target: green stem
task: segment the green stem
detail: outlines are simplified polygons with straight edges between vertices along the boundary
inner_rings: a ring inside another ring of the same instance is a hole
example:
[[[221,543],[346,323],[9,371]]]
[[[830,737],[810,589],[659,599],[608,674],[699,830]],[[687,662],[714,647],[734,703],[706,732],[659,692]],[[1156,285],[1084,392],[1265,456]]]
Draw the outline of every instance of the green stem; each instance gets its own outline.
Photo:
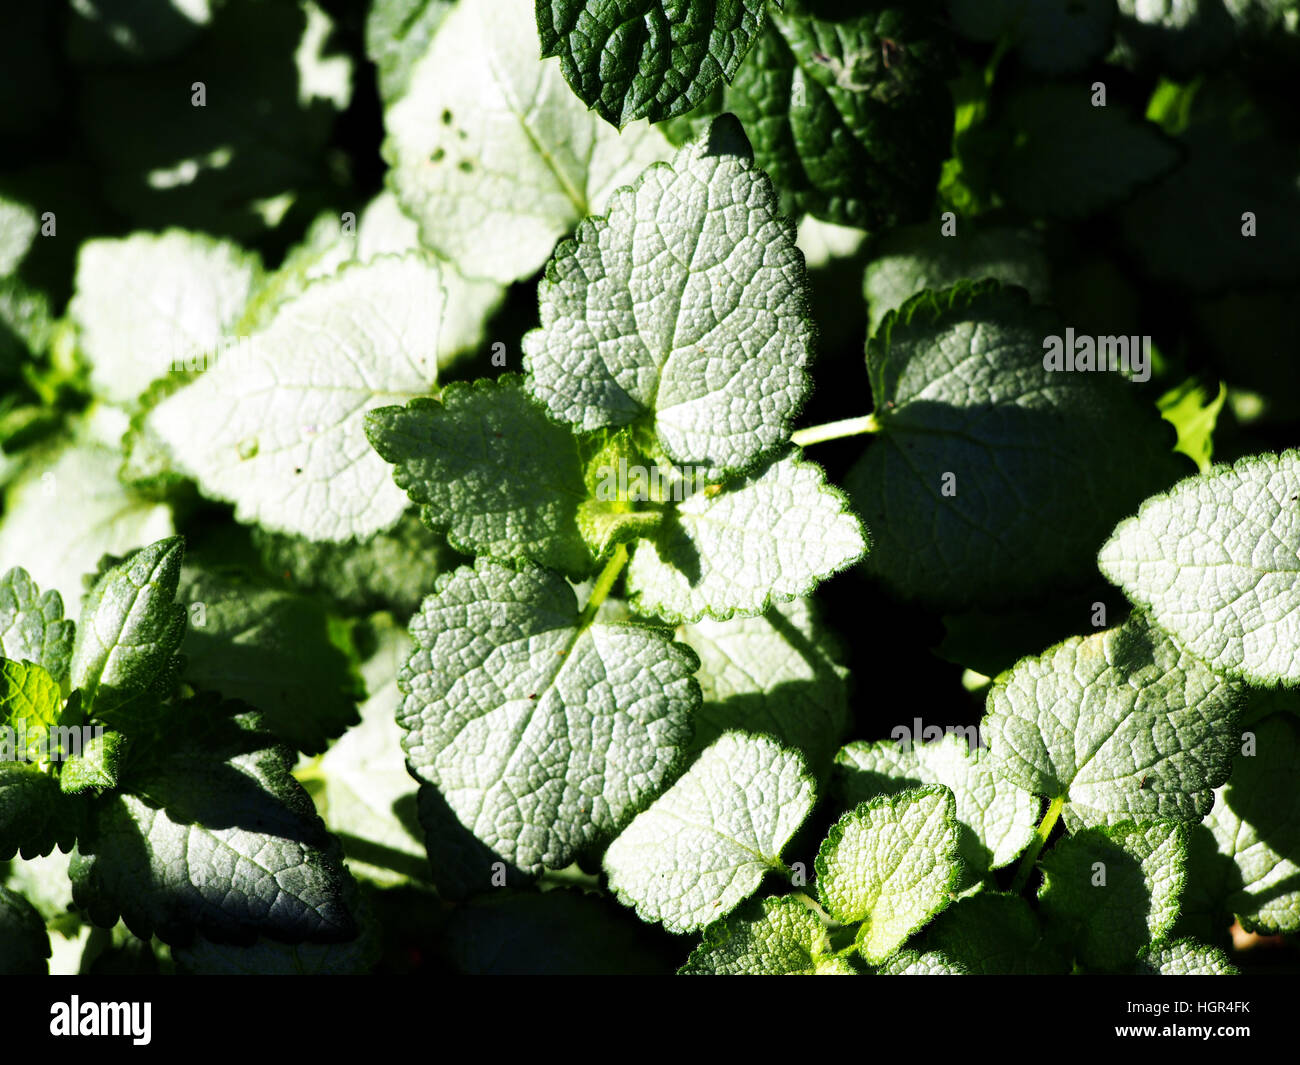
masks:
[[[792,442],[801,447],[834,439],[879,431],[880,425],[873,413],[862,417],[851,418],[798,430],[791,435]]]
[[[1022,859],[1011,887],[1011,894],[1019,894],[1024,888],[1041,852],[1053,830],[1062,811],[1065,796],[1059,796],[1052,800],[1037,829],[1034,838]]]
[[[609,594],[627,562],[628,556],[626,545],[620,543],[598,577],[585,607],[579,619],[578,632],[582,632],[592,624],[601,605]]]

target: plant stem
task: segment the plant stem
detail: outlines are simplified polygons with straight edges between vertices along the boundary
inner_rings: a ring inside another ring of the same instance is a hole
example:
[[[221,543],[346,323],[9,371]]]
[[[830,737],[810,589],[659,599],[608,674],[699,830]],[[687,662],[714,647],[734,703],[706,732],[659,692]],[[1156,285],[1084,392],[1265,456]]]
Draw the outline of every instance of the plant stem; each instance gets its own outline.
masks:
[[[791,435],[792,442],[802,447],[829,440],[866,433],[878,432],[880,427],[874,413],[865,416],[841,420],[798,430]]]
[[[578,631],[582,632],[591,625],[600,607],[612,589],[628,560],[627,545],[620,543],[598,577],[585,607],[579,620]]]
[[[1052,800],[1037,829],[1034,838],[1022,859],[1011,887],[1011,894],[1018,894],[1023,890],[1036,863],[1038,857],[1052,832],[1061,813],[1064,802],[1064,796],[1059,796]]]

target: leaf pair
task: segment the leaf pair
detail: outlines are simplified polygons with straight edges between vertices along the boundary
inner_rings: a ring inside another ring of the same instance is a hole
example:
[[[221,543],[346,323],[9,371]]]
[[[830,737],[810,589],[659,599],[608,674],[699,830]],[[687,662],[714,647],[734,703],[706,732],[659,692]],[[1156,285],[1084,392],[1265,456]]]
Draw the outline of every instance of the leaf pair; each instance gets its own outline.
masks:
[[[613,196],[608,217],[587,220],[555,254],[540,289],[543,326],[524,339],[529,373],[522,390],[514,379],[448,388],[441,399],[373,412],[366,422],[372,444],[397,467],[396,480],[459,550],[505,559],[528,558],[580,580],[617,541],[640,539],[629,570],[629,590],[640,608],[672,621],[760,613],[772,602],[792,599],[863,554],[865,538],[819,470],[782,451],[809,385],[805,368],[813,343],[804,267],[789,223],[780,215],[769,180],[754,167],[748,144],[735,120],[719,119],[705,138]],[[645,468],[678,488],[686,478],[693,493],[630,507],[626,485],[608,507],[599,490],[609,471]]]
[[[824,916],[805,895],[768,898],[710,926],[682,972],[690,974],[753,973],[781,974],[802,973],[854,974],[850,953],[877,967],[893,957],[911,934],[948,906],[960,872],[953,792],[942,786],[929,785],[862,803],[833,825],[816,858],[817,889]],[[639,881],[628,882],[624,865],[635,855],[620,851],[621,837],[606,855],[613,887],[625,896],[662,883],[663,860],[649,851],[643,858]],[[716,844],[694,858],[693,866],[713,867],[726,857]],[[747,799],[751,809],[767,803],[776,809],[780,797],[764,790]],[[722,915],[739,900],[735,895],[721,895],[713,906]],[[835,950],[834,941],[843,939],[836,926],[847,926],[853,934],[847,945]],[[710,803],[693,811],[693,819],[708,818]],[[626,836],[638,830],[635,822]],[[641,818],[653,817],[654,808]]]

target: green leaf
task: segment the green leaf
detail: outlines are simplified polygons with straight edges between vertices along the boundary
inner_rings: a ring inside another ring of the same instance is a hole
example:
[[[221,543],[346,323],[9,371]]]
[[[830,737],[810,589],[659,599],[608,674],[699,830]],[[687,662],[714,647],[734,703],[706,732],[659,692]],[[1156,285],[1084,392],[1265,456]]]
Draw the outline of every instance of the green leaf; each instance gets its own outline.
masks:
[[[677,637],[694,649],[701,662],[698,677],[704,702],[696,718],[693,748],[701,751],[728,729],[768,733],[802,753],[811,770],[818,776],[827,768],[850,722],[847,685],[848,671],[840,664],[841,654],[828,631],[817,620],[810,600],[798,600],[772,607],[762,616],[721,622],[707,618],[678,628]]]
[[[427,49],[434,34],[444,18],[455,6],[452,0],[374,0],[367,15],[365,25],[365,44],[367,56],[377,67],[380,97],[389,103],[403,94],[408,87],[413,66]]]
[[[72,611],[84,595],[82,576],[93,571],[104,554],[119,555],[170,535],[174,529],[170,508],[138,499],[120,485],[116,476],[121,457],[113,450],[85,439],[61,447],[31,465],[8,489],[0,532],[0,570],[21,565],[41,587],[57,591]],[[51,514],[66,507],[76,520],[51,520]]]
[[[1179,150],[1155,125],[1128,114],[1119,102],[1094,107],[1088,83],[1043,84],[1017,94],[1008,101],[1005,122],[1015,133],[1014,143],[1001,160],[1001,186],[1008,202],[1030,215],[1076,218],[1092,215],[1118,202],[1140,185],[1151,182],[1179,161]]]
[[[126,238],[86,240],[79,249],[74,293],[68,312],[78,330],[81,349],[90,364],[90,384],[97,395],[124,406],[138,399],[154,379],[216,350],[221,343],[233,339],[231,332],[262,273],[258,257],[227,241],[173,229],[160,234],[136,233]]]
[[[1266,686],[1300,684],[1300,585],[1300,450],[1246,457],[1231,466],[1215,466],[1208,475],[1184,479],[1166,493],[1144,501],[1136,516],[1120,523],[1097,557],[1102,572],[1189,649],[1220,672]]]
[[[701,2],[671,3],[666,0],[621,0],[614,4],[591,0],[536,0],[536,22],[544,58],[558,56],[566,81],[582,102],[618,128],[643,117],[654,123],[688,112],[702,102],[717,83],[732,80],[764,23],[766,0],[705,0]]]
[[[1228,395],[1227,384],[1220,382],[1215,396],[1211,399],[1208,389],[1192,377],[1165,393],[1156,401],[1163,418],[1174,426],[1178,434],[1178,441],[1175,450],[1188,456],[1196,463],[1201,474],[1209,473],[1213,451],[1213,435],[1217,420]]]
[[[990,690],[984,728],[994,771],[1037,795],[1066,798],[1065,811],[1089,823],[1103,818],[1198,820],[1212,807],[1212,790],[1228,778],[1241,692],[1180,647],[1142,615],[1134,615],[1124,625],[1086,637],[1072,637],[1034,658],[1023,659]]]
[[[1040,806],[1039,799],[993,771],[987,749],[972,749],[964,739],[950,733],[937,743],[903,745],[887,739],[873,744],[858,740],[843,748],[836,757],[836,781],[845,805],[853,806],[881,794],[892,794],[922,784],[943,785],[953,792],[960,837],[959,854],[963,863],[965,880],[974,881],[1016,859],[1033,837]]]
[[[844,923],[862,922],[855,941],[867,963],[880,964],[896,952],[905,940],[950,904],[960,873],[959,837],[954,796],[946,786],[927,785],[890,796],[881,796],[846,813],[831,829],[816,858],[818,896],[829,915]]]
[[[320,601],[264,587],[207,570],[187,568],[181,579],[179,598],[191,620],[181,648],[186,660],[180,676],[197,691],[208,691],[245,702],[261,711],[270,730],[293,747],[311,753],[322,751],[329,740],[357,721],[355,702],[360,690],[350,659],[332,639],[330,616]]]
[[[47,765],[57,758],[57,751],[51,750],[51,744],[57,742],[50,732],[59,722],[63,701],[60,686],[45,669],[32,663],[0,659],[0,729],[6,730],[0,735],[0,751],[16,742],[17,750],[6,750],[4,760],[26,761],[39,765]]]
[[[465,279],[448,260],[442,259],[421,244],[417,222],[404,213],[394,194],[387,190],[377,194],[354,221],[331,211],[318,215],[300,243],[290,249],[279,268],[258,287],[237,327],[241,334],[254,332],[266,326],[281,306],[301,295],[311,282],[332,276],[349,263],[367,264],[379,256],[415,254],[437,265],[446,294],[436,346],[437,362],[440,372],[480,347],[487,319],[501,305],[505,289],[494,282]]]
[[[418,778],[436,786],[461,822],[488,847],[525,871],[564,867],[586,847],[622,828],[677,773],[690,732],[689,717],[699,708],[699,687],[691,675],[699,663],[692,652],[655,629],[580,619],[572,590],[557,574],[531,566],[518,571],[484,558],[441,578],[409,627],[417,649],[397,680],[405,698],[397,714],[409,763]]]
[[[875,230],[923,217],[930,209],[941,163],[950,150],[953,124],[952,100],[944,79],[949,75],[949,52],[929,29],[926,16],[892,6],[866,15],[833,21],[794,13],[770,12],[767,24],[731,86],[718,91],[703,111],[732,111],[752,134],[756,164],[768,173],[780,193],[783,211],[797,219],[806,212],[836,224]],[[697,130],[703,125],[698,114],[691,123]]]
[[[553,423],[512,374],[497,381],[485,379],[469,384],[451,383],[438,399],[413,400],[408,406],[380,408],[366,415],[366,433],[374,449],[394,467],[393,479],[422,509],[422,517],[431,528],[446,528],[451,547],[468,554],[484,554],[504,560],[528,558],[579,580],[591,573],[595,563],[577,525],[578,508],[587,498],[577,440],[566,427]]]
[[[499,892],[458,909],[446,928],[446,955],[460,973],[476,975],[664,975],[672,971],[662,947],[606,899],[562,888],[539,894]]]
[[[1038,895],[1047,927],[1072,947],[1080,963],[1094,970],[1117,971],[1131,967],[1141,948],[1166,936],[1179,915],[1179,901],[1185,883],[1188,839],[1187,825],[1163,821],[1140,824],[1125,822],[1106,828],[1088,828],[1061,840],[1039,863],[1045,879]]]
[[[254,528],[252,541],[269,573],[284,578],[300,590],[323,595],[339,609],[351,614],[367,614],[377,610],[388,610],[400,617],[410,617],[440,572],[453,569],[460,557],[446,545],[446,538],[428,529],[414,512],[407,511],[394,527],[364,540],[341,544],[320,543]]]
[[[921,953],[914,951],[904,951],[895,955],[881,966],[877,971],[877,975],[968,975],[967,971],[937,951]]]
[[[304,790],[292,777],[293,752],[278,744],[248,715],[222,719],[220,708],[209,713],[192,701],[186,728],[177,732],[160,755],[134,764],[119,792],[103,797],[94,809],[88,830],[79,838],[70,871],[75,902],[96,924],[110,926],[121,917],[134,934],[186,945],[197,932],[218,941],[249,943],[261,932],[290,943],[347,941],[357,930],[343,898],[346,878],[337,844],[327,834]]]
[[[427,853],[417,815],[417,784],[407,772],[400,742],[402,733],[395,720],[394,709],[401,701],[396,675],[412,653],[412,643],[404,630],[388,621],[377,628],[378,647],[362,667],[368,698],[360,708],[361,723],[349,729],[321,758],[314,772],[324,783],[315,800],[329,829],[340,838],[350,869],[357,875],[385,886],[394,886],[412,879],[428,880]]]
[[[127,742],[124,734],[111,730],[91,734],[79,753],[74,753],[63,762],[59,777],[60,788],[66,794],[75,794],[91,789],[101,790],[116,787],[119,779],[126,754]]]
[[[921,941],[925,951],[941,953],[956,966],[973,975],[1030,975],[1063,974],[1069,972],[1068,960],[1044,939],[1037,917],[1026,901],[1018,895],[985,892],[961,899],[939,916],[927,929]]]
[[[1077,581],[1113,522],[1178,475],[1178,461],[1168,452],[1167,427],[1133,394],[1133,386],[1115,372],[1055,372],[1045,369],[1045,338],[1068,336],[1054,312],[1031,306],[1025,292],[985,281],[917,295],[887,317],[868,344],[868,368],[879,435],[848,475],[847,486],[876,541],[865,567],[899,595],[947,608],[991,605],[1040,593],[1043,587]]]
[[[682,932],[704,927],[724,916],[755,891],[767,873],[784,870],[780,852],[814,807],[814,784],[801,757],[765,736],[731,732],[723,734],[698,757],[685,774],[617,837],[606,851],[604,865],[612,889],[624,904],[634,906],[643,920],[661,922],[669,931]]]
[[[31,764],[0,760],[0,860],[6,860],[19,853],[25,859],[47,855],[56,845],[62,850],[70,850],[78,836],[82,807],[78,800],[64,795],[56,778]]]
[[[1116,11],[1112,0],[948,0],[954,27],[965,36],[984,42],[1004,38],[1014,44],[1025,64],[1037,72],[1055,75],[1079,71],[1103,54],[1109,42]]]
[[[626,579],[635,608],[676,623],[700,620],[706,614],[717,619],[763,614],[771,605],[809,594],[819,582],[857,562],[867,552],[868,540],[842,492],[826,483],[821,467],[803,460],[795,450],[720,490],[706,489],[685,500],[669,513],[655,538],[637,543]]]
[[[63,618],[63,603],[58,591],[50,590],[41,595],[37,586],[23,568],[15,568],[0,577],[0,658],[34,662],[43,667],[56,682],[67,676],[74,637],[74,623]]]
[[[964,219],[953,234],[947,237],[933,221],[889,231],[874,247],[872,261],[864,273],[863,288],[869,306],[870,332],[875,333],[887,312],[901,306],[907,299],[927,289],[939,290],[965,279],[993,278],[1003,283],[1026,288],[1035,303],[1043,302],[1050,294],[1049,265],[1041,236],[1032,230],[1007,227],[976,228]]]
[[[418,222],[423,243],[454,263],[466,277],[491,279],[506,284],[533,274],[549,257],[556,242],[586,215],[602,210],[611,193],[671,150],[661,133],[642,123],[619,134],[577,100],[565,84],[558,62],[540,60],[535,20],[529,0],[480,0],[457,6],[442,20],[427,51],[411,66],[406,93],[386,107],[384,157],[390,167],[387,180],[406,209]]]
[[[1135,971],[1141,975],[1170,975],[1181,976],[1206,975],[1223,976],[1240,974],[1223,951],[1188,938],[1173,941],[1163,940],[1141,949]]]
[[[185,635],[186,611],[175,601],[185,544],[181,537],[171,537],[147,546],[101,575],[87,597],[76,633],[70,668],[71,686],[83,691],[83,709],[88,717],[106,718],[147,693],[172,660]]]
[[[144,426],[167,447],[177,468],[195,478],[204,495],[235,503],[237,519],[313,539],[335,541],[367,536],[395,524],[407,503],[364,437],[366,411],[430,392],[437,378],[437,343],[444,305],[443,274],[434,262],[417,253],[344,266],[337,274],[310,284],[299,296],[280,306],[268,325],[189,384],[161,402],[148,414]]]
[[[1217,793],[1215,805],[1203,822],[1193,830],[1188,863],[1188,886],[1184,909],[1196,933],[1207,938],[1219,938],[1234,916],[1244,929],[1266,935],[1300,933],[1300,760],[1300,726],[1291,715],[1277,715],[1260,722],[1244,734],[1228,785]]]
[[[855,971],[845,959],[835,957],[826,924],[798,895],[754,900],[723,921],[710,925],[701,941],[679,972],[683,975],[854,975]]]
[[[756,166],[743,130],[733,116],[722,116],[699,141],[679,151],[670,164],[653,166],[610,199],[608,215],[583,220],[574,239],[560,244],[538,288],[542,327],[524,336],[528,388],[556,418],[584,430],[638,423],[650,426],[668,458],[712,480],[749,469],[781,447],[810,387],[805,367],[812,353],[814,328],[809,316],[807,275],[791,221],[781,213],[770,179]]]
[[[0,975],[9,976],[47,975],[48,959],[51,954],[50,942],[41,916],[22,895],[0,885]]]
[[[304,975],[362,975],[370,973],[379,960],[382,948],[377,920],[367,899],[352,882],[345,887],[345,899],[360,927],[357,936],[341,942],[282,942],[267,935],[261,935],[251,944],[219,942],[198,934],[188,945],[172,945],[170,953],[179,975],[199,975],[299,976]]]
[[[542,871],[540,865],[523,870],[513,861],[514,843],[507,839],[490,847],[465,826],[439,790],[431,784],[420,783],[417,794],[417,813],[427,851],[430,875],[440,898],[458,902],[505,887],[522,888],[531,884]]]

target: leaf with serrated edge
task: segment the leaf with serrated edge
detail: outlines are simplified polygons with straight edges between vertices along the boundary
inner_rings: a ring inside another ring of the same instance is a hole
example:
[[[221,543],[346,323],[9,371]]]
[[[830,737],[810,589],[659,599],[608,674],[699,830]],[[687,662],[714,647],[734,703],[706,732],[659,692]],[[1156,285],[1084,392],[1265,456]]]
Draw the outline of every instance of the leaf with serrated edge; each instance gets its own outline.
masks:
[[[987,749],[972,749],[964,739],[950,733],[936,743],[902,745],[889,739],[872,744],[861,740],[844,747],[836,757],[836,776],[845,801],[851,806],[882,793],[893,793],[918,784],[941,784],[951,789],[955,797],[957,819],[961,827],[960,853],[968,877],[978,878],[1015,860],[1033,836],[1041,803],[1036,797],[992,771]]]
[[[1100,570],[1132,599],[1148,608],[1156,621],[1218,671],[1264,685],[1300,685],[1300,450],[1251,456],[1230,465],[1214,466],[1208,474],[1183,480],[1166,493],[1143,502],[1136,516],[1121,522],[1098,556]]]
[[[186,611],[175,600],[185,545],[182,537],[171,537],[147,546],[103,574],[87,597],[76,632],[70,672],[72,686],[83,691],[83,708],[88,715],[101,717],[146,692],[179,648],[186,628]]]
[[[1178,477],[1184,461],[1171,453],[1173,432],[1118,372],[1061,372],[1045,369],[1045,337],[1066,338],[1066,327],[1053,311],[1031,305],[1025,291],[987,280],[919,294],[888,315],[868,344],[868,369],[878,431],[845,483],[875,542],[864,568],[898,595],[947,609],[994,604],[1039,595],[1044,587],[1078,582],[1114,521]]]
[[[197,723],[159,757],[135,767],[118,791],[97,803],[88,830],[80,836],[70,871],[75,901],[97,924],[112,925],[120,916],[137,936],[156,934],[167,943],[189,943],[196,931],[218,941],[251,942],[259,931],[288,942],[342,942],[355,935],[355,924],[343,899],[346,877],[337,843],[329,837],[302,788],[292,776],[293,752],[275,743],[248,715],[222,721]]]
[[[668,930],[680,932],[703,927],[720,918],[755,891],[767,872],[782,869],[781,850],[814,806],[814,784],[801,757],[765,736],[729,731],[704,751],[680,780],[635,819],[609,847],[603,860],[611,887],[625,904],[634,905],[642,919],[662,922]]]
[[[861,559],[868,549],[868,539],[841,492],[826,483],[822,469],[792,453],[715,493],[702,490],[679,504],[655,537],[636,544],[626,580],[631,598],[638,609],[676,623],[698,620],[707,614],[718,619],[761,614],[773,604],[809,594],[818,583]]]
[[[1206,945],[1190,938],[1183,938],[1171,942],[1163,940],[1146,947],[1140,952],[1135,971],[1140,975],[1173,975],[1177,976],[1198,975],[1238,975],[1239,971],[1229,960],[1226,954],[1218,948]]]
[[[279,307],[266,327],[150,411],[144,426],[168,448],[176,467],[194,477],[204,495],[236,503],[236,518],[280,531],[333,542],[368,535],[395,524],[408,503],[365,438],[365,411],[429,393],[437,377],[437,343],[444,304],[442,274],[434,261],[415,253],[343,267],[337,274],[311,283],[300,295]]]
[[[0,578],[0,657],[18,661],[31,661],[43,666],[57,682],[67,675],[74,637],[74,623],[63,618],[63,603],[58,591],[50,590],[42,594],[24,569],[14,568]]]
[[[641,421],[652,426],[668,458],[682,466],[696,465],[708,480],[749,469],[784,443],[810,386],[805,367],[811,355],[815,330],[809,316],[807,273],[791,221],[781,213],[769,178],[754,166],[750,146],[735,116],[723,115],[698,142],[681,150],[670,164],[651,166],[632,186],[614,193],[607,216],[587,219],[556,252],[538,289],[542,326],[524,337],[527,386],[556,418],[586,430]]]
[[[921,219],[929,210],[941,163],[950,151],[954,114],[948,86],[948,48],[927,17],[894,4],[858,17],[830,19],[796,13],[790,4],[790,13],[770,12],[768,22],[730,87],[721,88],[700,111],[733,111],[750,132],[758,165],[769,174],[781,194],[784,211],[797,219],[806,212],[828,222],[882,232],[900,221]],[[703,116],[697,112],[684,120],[698,130]]]
[[[394,466],[393,479],[422,508],[422,517],[432,528],[446,528],[451,546],[467,554],[485,554],[502,560],[527,558],[579,580],[590,574],[595,564],[578,527],[578,509],[588,497],[576,438],[566,427],[554,423],[520,386],[517,377],[509,375],[501,379],[448,384],[439,400],[417,399],[406,406],[374,409],[366,417],[366,435],[382,457]]]
[[[954,236],[946,236],[930,222],[892,230],[873,246],[873,256],[863,275],[863,291],[868,303],[870,334],[875,332],[887,312],[898,308],[909,298],[925,290],[950,287],[964,278],[992,278],[1008,285],[1017,285],[1029,291],[1034,302],[1044,302],[1050,294],[1050,270],[1041,235],[1029,228],[962,226]]]
[[[423,242],[453,262],[466,277],[491,279],[506,284],[534,273],[546,260],[558,240],[586,215],[603,209],[611,191],[631,181],[647,165],[670,154],[670,145],[659,131],[642,122],[619,133],[585,107],[566,86],[557,60],[541,60],[530,0],[471,0],[457,4],[440,24],[427,51],[411,66],[408,91],[385,109],[383,154],[390,167],[387,180],[406,210],[418,220]]]
[[[78,835],[81,806],[77,799],[64,795],[56,778],[30,763],[0,760],[0,862],[19,854],[26,859],[47,855],[57,846],[62,850],[70,850]]]
[[[618,127],[644,117],[655,123],[687,112],[699,104],[720,81],[733,78],[763,25],[766,9],[765,0],[716,0],[709,2],[670,3],[665,0],[619,0],[618,4],[591,0],[536,0],[536,22],[544,57],[559,56],[565,79],[584,104]]]
[[[649,627],[581,622],[572,590],[557,574],[529,565],[519,571],[488,559],[442,577],[409,626],[417,649],[398,677],[405,698],[397,714],[409,763],[419,778],[438,787],[448,805],[477,838],[525,871],[564,867],[587,846],[618,831],[654,798],[679,767],[700,698],[694,653]]]
[[[818,624],[810,600],[798,600],[772,607],[762,616],[721,622],[707,618],[678,628],[678,637],[693,648],[701,660],[698,676],[704,701],[696,720],[694,747],[701,750],[722,733],[733,729],[768,733],[803,753],[813,771],[820,774],[826,768],[850,722],[847,686],[848,671],[840,664],[840,654],[824,627]]]
[[[1221,933],[1234,915],[1245,929],[1265,935],[1300,933],[1300,724],[1291,715],[1279,714],[1258,723],[1242,737],[1228,785],[1216,793],[1215,805],[1201,825],[1194,827],[1190,849],[1188,887],[1184,908],[1190,918],[1200,918],[1196,930],[1208,935]]]
[[[129,404],[137,400],[155,378],[211,352],[229,336],[262,272],[258,257],[232,243],[180,230],[169,230],[161,234],[137,233],[125,238],[90,240],[81,245],[69,314],[78,329],[81,349],[90,363],[90,380],[93,391],[114,403]]]
[[[44,668],[33,663],[0,659],[0,729],[7,730],[0,734],[0,749],[6,761],[13,760],[46,763],[58,754],[49,750],[52,739],[50,732],[58,723],[63,700],[59,685]],[[18,750],[6,751],[10,743],[17,743]]]
[[[1188,826],[1177,822],[1159,821],[1139,825],[1127,821],[1108,828],[1088,828],[1064,839],[1039,861],[1045,880],[1038,893],[1046,926],[1072,945],[1080,962],[1091,969],[1114,972],[1131,966],[1142,947],[1167,935],[1179,914],[1179,902],[1186,876]]]
[[[955,801],[952,792],[944,786],[928,785],[889,796],[881,796],[846,813],[831,829],[815,860],[819,900],[831,916],[844,923],[862,922],[857,937],[858,948],[868,963],[879,964],[889,958],[911,934],[948,906],[960,873]]]
[[[679,971],[680,975],[854,975],[855,971],[846,960],[835,957],[826,924],[808,904],[793,895],[754,900],[724,920],[709,926],[702,940]]]
[[[984,729],[994,771],[1037,795],[1066,798],[1066,812],[1077,805],[1086,823],[1100,815],[1141,819],[1199,820],[1211,809],[1213,789],[1227,779],[1234,744],[1239,691],[1138,614],[1123,625],[1088,637],[1072,637],[1038,657],[1022,659],[989,693]]]

